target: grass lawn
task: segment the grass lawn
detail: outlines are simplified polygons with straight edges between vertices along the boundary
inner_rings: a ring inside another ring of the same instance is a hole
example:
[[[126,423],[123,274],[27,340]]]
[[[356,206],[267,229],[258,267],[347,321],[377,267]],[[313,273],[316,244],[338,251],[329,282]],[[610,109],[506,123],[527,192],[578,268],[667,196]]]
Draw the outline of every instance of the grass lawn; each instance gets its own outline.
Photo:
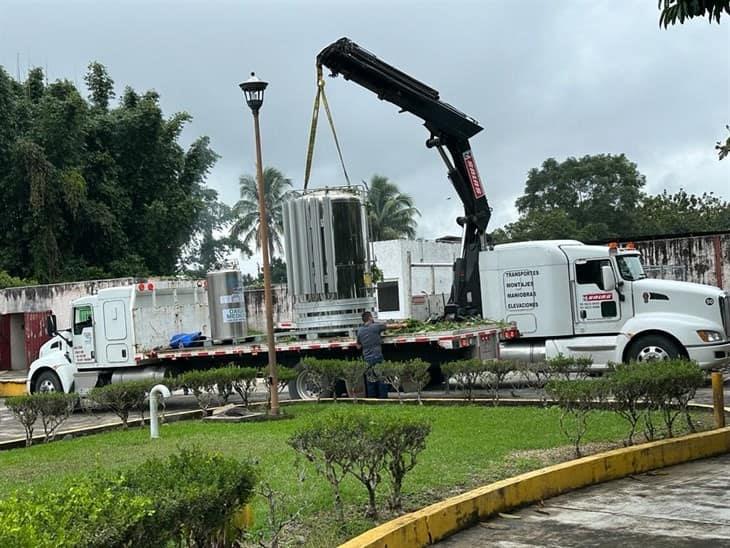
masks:
[[[149,440],[149,429],[136,428],[21,449],[0,452],[0,492],[52,483],[99,468],[112,469],[127,467],[154,455],[159,456],[175,451],[178,446],[197,446],[255,462],[261,478],[268,480],[276,491],[282,492],[281,502],[289,512],[301,511],[292,533],[295,541],[311,546],[330,546],[372,527],[373,521],[362,517],[367,498],[364,486],[349,478],[342,487],[348,518],[344,526],[337,525],[332,515],[332,498],[329,484],[287,445],[286,440],[300,424],[299,416],[320,413],[334,404],[311,404],[285,405],[284,410],[293,419],[267,422],[226,424],[191,421],[162,425],[160,440]],[[368,408],[372,413],[413,414],[430,417],[433,428],[426,449],[420,456],[418,465],[406,478],[404,489],[404,507],[412,510],[470,488],[540,467],[545,464],[530,456],[532,451],[568,445],[559,428],[559,410],[555,408],[469,406],[444,407],[386,405]],[[613,412],[597,412],[591,415],[586,442],[620,441],[626,433],[626,423]],[[266,508],[262,500],[254,500],[254,513],[257,524],[263,525],[266,519]],[[379,505],[382,520],[390,518],[385,511],[386,486],[382,485]],[[353,404],[344,402],[334,405],[347,406]]]

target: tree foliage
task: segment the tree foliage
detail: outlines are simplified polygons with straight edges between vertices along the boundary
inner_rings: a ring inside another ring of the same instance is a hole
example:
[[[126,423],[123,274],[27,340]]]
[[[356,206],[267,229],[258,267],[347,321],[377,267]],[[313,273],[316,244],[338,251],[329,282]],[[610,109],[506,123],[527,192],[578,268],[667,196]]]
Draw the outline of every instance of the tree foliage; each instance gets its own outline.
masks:
[[[368,215],[373,241],[378,241],[405,238],[411,239],[415,238],[417,222],[415,218],[421,214],[414,206],[413,198],[407,194],[400,192],[397,185],[384,176],[374,175],[370,181],[368,189]]]
[[[528,174],[524,194],[514,202],[520,214],[519,220],[491,233],[496,242],[571,238],[586,241],[636,236],[720,230],[730,227],[730,204],[707,192],[700,196],[688,193],[682,189],[674,194],[649,195],[644,192],[645,178],[638,170],[636,165],[623,155],[602,154],[578,159],[570,157],[561,163],[552,158],[545,160],[540,169],[533,168]]]
[[[686,20],[698,17],[707,17],[710,23],[714,20],[719,24],[722,13],[730,16],[730,2],[727,0],[658,0],[658,6],[661,11],[659,24],[666,28],[677,23],[683,24]]]
[[[259,207],[259,196],[256,178],[251,175],[242,175],[239,180],[240,190],[240,198],[233,208],[234,221],[231,230],[231,236],[234,242],[245,252],[249,250],[252,243],[257,251],[261,249],[261,241]],[[275,251],[283,253],[282,239],[283,235],[283,214],[282,207],[284,200],[284,196],[291,186],[291,180],[275,167],[266,167],[263,172],[264,190],[264,198],[266,210],[269,242],[269,256],[273,257]]]
[[[24,82],[16,81],[0,66],[0,190],[4,198],[0,204],[0,229],[5,236],[0,244],[0,268],[12,276],[49,282],[98,277],[176,273],[185,246],[206,226],[201,220],[217,202],[217,194],[204,186],[206,177],[217,158],[206,137],[197,138],[186,150],[178,142],[181,132],[191,118],[185,111],[164,117],[157,92],[139,93],[127,86],[116,105],[113,81],[103,65],[91,62],[86,78],[89,100],[67,79],[46,84],[41,68],[32,69]]]

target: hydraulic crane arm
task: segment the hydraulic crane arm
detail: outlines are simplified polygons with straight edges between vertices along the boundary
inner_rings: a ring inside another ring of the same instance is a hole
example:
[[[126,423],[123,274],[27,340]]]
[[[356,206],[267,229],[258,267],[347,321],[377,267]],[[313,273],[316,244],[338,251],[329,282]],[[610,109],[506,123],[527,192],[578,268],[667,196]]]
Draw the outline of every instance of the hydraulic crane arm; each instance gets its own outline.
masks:
[[[372,91],[382,100],[390,102],[422,119],[430,134],[425,146],[437,149],[447,167],[449,177],[464,206],[464,216],[457,218],[457,223],[464,228],[464,243],[462,257],[454,264],[454,284],[447,312],[457,316],[481,315],[481,306],[478,259],[491,212],[468,140],[483,129],[477,121],[441,100],[438,91],[422,83],[379,59],[347,38],[342,38],[322,50],[317,57],[317,65],[329,67],[334,77],[338,74]]]

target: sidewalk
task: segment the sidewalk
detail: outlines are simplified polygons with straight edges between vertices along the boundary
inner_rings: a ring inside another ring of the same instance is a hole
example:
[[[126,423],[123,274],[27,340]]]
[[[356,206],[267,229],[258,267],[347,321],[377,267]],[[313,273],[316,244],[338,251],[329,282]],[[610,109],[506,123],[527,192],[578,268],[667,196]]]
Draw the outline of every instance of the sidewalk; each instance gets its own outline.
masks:
[[[684,464],[583,489],[547,500],[541,505],[530,506],[505,517],[497,517],[454,535],[438,544],[446,548],[464,548],[477,546],[512,547],[609,547],[620,546],[624,548],[730,546],[730,476],[726,473],[730,462],[730,453],[718,457]]]

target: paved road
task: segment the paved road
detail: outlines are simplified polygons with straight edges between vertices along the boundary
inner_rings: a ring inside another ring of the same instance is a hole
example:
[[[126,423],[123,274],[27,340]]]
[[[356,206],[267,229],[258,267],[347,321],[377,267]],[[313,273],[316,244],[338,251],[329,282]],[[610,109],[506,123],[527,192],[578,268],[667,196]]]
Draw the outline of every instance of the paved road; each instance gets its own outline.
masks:
[[[498,517],[459,533],[438,544],[445,548],[488,547],[507,548],[546,547],[615,547],[627,548],[670,547],[730,547],[730,476],[727,472],[730,461],[730,454],[690,463],[583,489],[545,501],[544,506],[531,506],[509,515],[520,519]]]

